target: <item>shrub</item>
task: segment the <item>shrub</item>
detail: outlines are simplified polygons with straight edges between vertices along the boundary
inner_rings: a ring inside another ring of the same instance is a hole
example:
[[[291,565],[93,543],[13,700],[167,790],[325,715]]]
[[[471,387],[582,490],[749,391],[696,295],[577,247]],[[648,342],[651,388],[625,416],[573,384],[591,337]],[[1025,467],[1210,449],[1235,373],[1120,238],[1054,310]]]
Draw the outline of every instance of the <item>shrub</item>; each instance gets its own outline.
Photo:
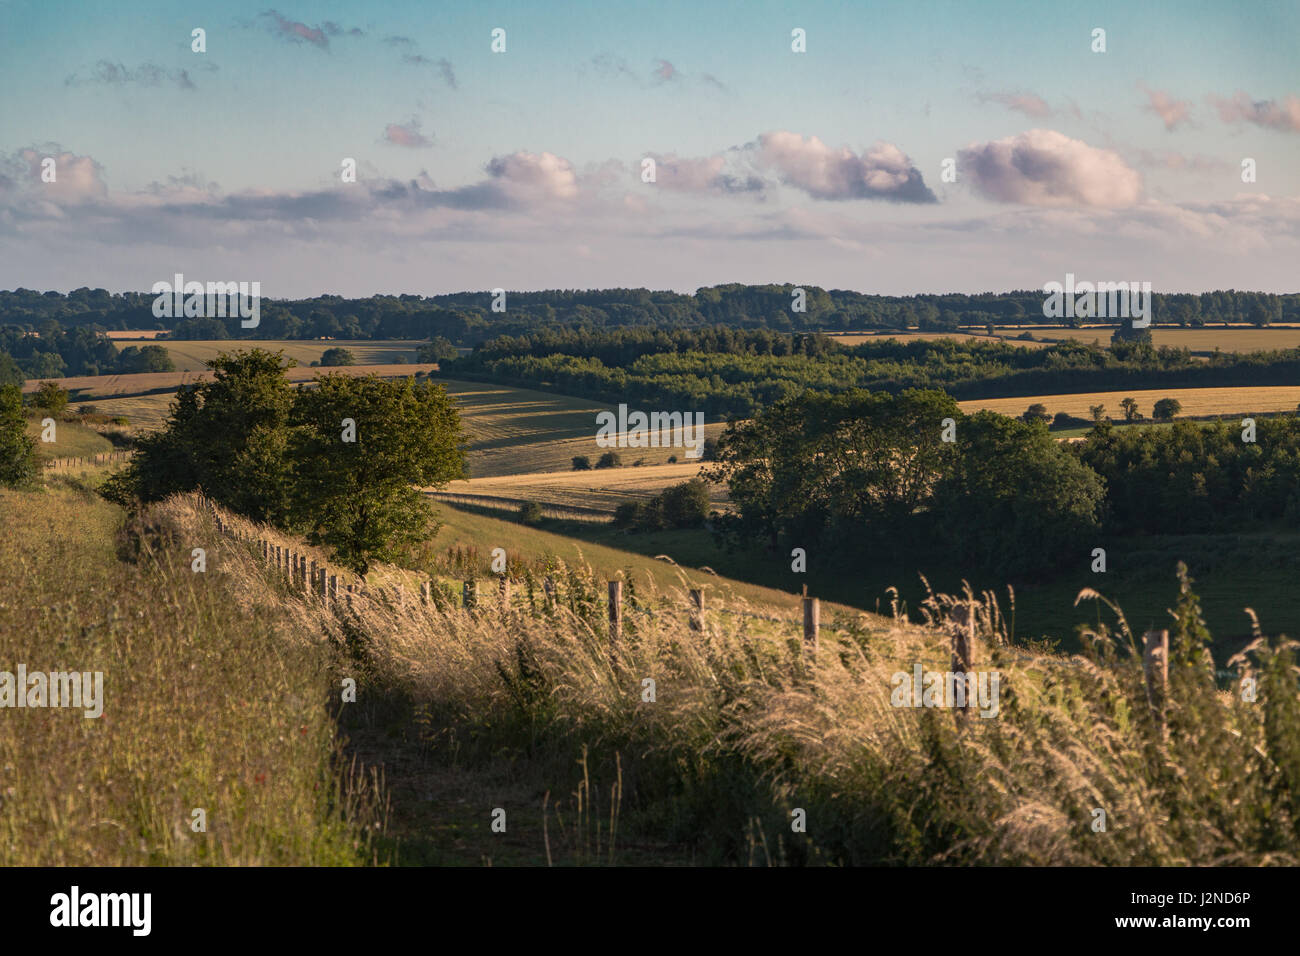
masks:
[[[1181,403],[1176,399],[1167,397],[1159,400],[1153,405],[1153,417],[1159,421],[1170,421],[1182,411]]]
[[[519,507],[519,518],[522,523],[532,526],[538,524],[542,521],[543,517],[542,509],[539,503],[532,501],[526,501]]]
[[[588,456],[575,456],[571,459],[572,463],[572,470],[591,470],[591,463]]]
[[[319,363],[323,367],[330,367],[349,366],[357,364],[353,353],[345,348],[336,347],[324,350]]]
[[[69,393],[55,382],[47,381],[41,383],[32,400],[32,405],[54,417],[61,415],[67,407],[69,399]]]
[[[621,458],[616,452],[610,451],[602,455],[595,465],[595,469],[603,469],[621,467],[622,463]]]
[[[1022,420],[1027,422],[1042,421],[1046,422],[1051,420],[1051,416],[1048,413],[1045,405],[1038,403],[1034,403],[1029,406],[1022,416]]]

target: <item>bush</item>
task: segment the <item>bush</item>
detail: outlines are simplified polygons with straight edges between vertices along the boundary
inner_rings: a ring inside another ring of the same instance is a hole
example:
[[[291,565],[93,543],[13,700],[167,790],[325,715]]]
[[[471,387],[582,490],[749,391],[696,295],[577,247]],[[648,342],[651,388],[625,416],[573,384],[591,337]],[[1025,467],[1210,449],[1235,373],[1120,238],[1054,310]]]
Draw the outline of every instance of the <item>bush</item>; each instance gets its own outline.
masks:
[[[69,399],[69,392],[54,382],[46,381],[41,383],[32,400],[32,405],[54,417],[61,415],[67,407]]]
[[[572,470],[591,470],[591,463],[588,456],[575,456],[571,459],[572,463]]]
[[[602,455],[595,465],[595,469],[603,469],[621,467],[622,463],[621,458],[616,452],[610,451]]]
[[[1038,403],[1034,403],[1029,406],[1022,416],[1022,420],[1027,422],[1042,421],[1046,422],[1051,420],[1051,416],[1048,413],[1045,405]]]
[[[330,367],[349,366],[357,364],[353,353],[345,348],[336,347],[324,350],[319,363],[323,367]]]
[[[457,358],[457,350],[450,340],[442,336],[434,336],[427,345],[421,345],[417,350],[417,363],[439,363]]]
[[[539,503],[532,501],[526,501],[519,507],[519,518],[522,523],[532,526],[539,524],[543,518],[542,508]]]
[[[1153,417],[1159,421],[1170,421],[1182,411],[1181,403],[1176,399],[1167,397],[1159,400],[1153,405]]]

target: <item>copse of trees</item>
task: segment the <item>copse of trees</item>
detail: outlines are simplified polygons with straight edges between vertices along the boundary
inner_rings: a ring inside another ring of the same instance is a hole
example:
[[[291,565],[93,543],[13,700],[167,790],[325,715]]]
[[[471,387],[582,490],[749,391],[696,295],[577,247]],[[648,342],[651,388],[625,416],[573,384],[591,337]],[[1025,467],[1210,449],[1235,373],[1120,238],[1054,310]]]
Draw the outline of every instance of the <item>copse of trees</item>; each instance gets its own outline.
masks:
[[[1167,428],[1117,428],[1102,422],[1074,450],[1080,461],[1100,476],[1107,486],[1107,528],[1119,533],[1178,533],[1236,531],[1256,527],[1292,529],[1300,525],[1300,419],[1288,416],[1256,420],[1255,442],[1244,441],[1240,420],[1207,424],[1181,421]]]
[[[464,436],[456,410],[442,387],[432,384],[327,375],[307,387],[293,389],[282,373],[294,363],[277,353],[255,350],[220,356],[208,363],[215,379],[180,387],[164,429],[143,437],[128,467],[105,482],[102,494],[123,504],[161,499],[174,493],[199,489],[219,503],[254,520],[266,522],[331,547],[335,559],[364,575],[372,561],[391,557],[395,549],[428,533],[432,513],[414,486],[438,486],[465,473]]]
[[[1099,479],[1050,437],[1045,423],[1020,421],[986,412],[966,417],[951,397],[934,390],[907,390],[898,395],[852,390],[834,395],[811,393],[774,405],[751,420],[730,424],[718,444],[717,461],[705,477],[726,483],[738,514],[722,519],[728,534],[765,540],[773,550],[785,545],[852,553],[875,549],[898,555],[934,547],[985,570],[1010,573],[1042,570],[1072,559],[1085,537],[1098,529],[1103,487]],[[947,418],[955,441],[942,440]]]
[[[709,515],[710,502],[707,482],[699,478],[695,478],[673,486],[643,502],[628,502],[617,506],[612,521],[613,526],[636,531],[653,531],[697,528],[703,526]]]

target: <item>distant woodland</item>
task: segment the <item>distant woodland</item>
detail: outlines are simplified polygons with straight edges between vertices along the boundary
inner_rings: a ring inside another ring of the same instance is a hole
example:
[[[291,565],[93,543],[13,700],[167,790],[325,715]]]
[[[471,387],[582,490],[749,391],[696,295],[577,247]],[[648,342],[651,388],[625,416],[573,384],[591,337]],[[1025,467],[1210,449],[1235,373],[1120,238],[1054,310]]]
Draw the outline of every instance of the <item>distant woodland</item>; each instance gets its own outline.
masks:
[[[606,328],[632,325],[665,329],[715,326],[784,332],[892,329],[949,330],[956,328],[1043,323],[1043,293],[1037,289],[973,295],[956,293],[896,297],[804,286],[806,312],[792,312],[792,285],[726,284],[697,290],[693,295],[643,289],[565,290],[507,293],[505,312],[492,312],[492,293],[484,291],[435,296],[379,295],[356,300],[330,295],[294,300],[263,299],[259,327],[241,330],[238,318],[163,320],[153,316],[153,293],[110,293],[102,289],[81,288],[66,294],[20,289],[0,292],[0,325],[35,331],[51,319],[66,328],[98,326],[106,330],[168,329],[176,339],[258,338],[429,339],[440,336],[459,346],[472,346],[498,335],[533,332],[546,327]],[[1265,325],[1300,321],[1300,294],[1279,295],[1229,290],[1198,294],[1155,294],[1153,312],[1157,325],[1196,326],[1228,322]]]

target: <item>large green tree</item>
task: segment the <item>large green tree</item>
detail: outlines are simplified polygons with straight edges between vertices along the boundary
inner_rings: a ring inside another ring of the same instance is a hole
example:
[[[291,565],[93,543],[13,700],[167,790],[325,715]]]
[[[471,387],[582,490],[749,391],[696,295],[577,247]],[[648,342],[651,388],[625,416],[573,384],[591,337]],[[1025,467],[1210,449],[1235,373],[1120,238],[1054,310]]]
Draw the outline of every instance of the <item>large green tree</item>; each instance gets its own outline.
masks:
[[[181,387],[163,429],[142,439],[128,469],[108,482],[107,494],[116,500],[156,500],[178,492],[200,489],[219,503],[253,519],[284,526],[289,514],[292,468],[288,459],[289,417],[294,395],[282,372],[295,363],[280,354],[257,349],[233,354],[222,353],[207,364],[215,372],[214,380]]]
[[[465,476],[464,434],[456,408],[442,386],[411,381],[391,382],[374,377],[326,376],[299,392],[293,408],[291,450],[294,465],[292,519],[315,542],[331,546],[336,559],[364,575],[374,560],[391,560],[402,546],[424,539],[432,530],[432,508],[419,488],[443,486],[447,481]]]

